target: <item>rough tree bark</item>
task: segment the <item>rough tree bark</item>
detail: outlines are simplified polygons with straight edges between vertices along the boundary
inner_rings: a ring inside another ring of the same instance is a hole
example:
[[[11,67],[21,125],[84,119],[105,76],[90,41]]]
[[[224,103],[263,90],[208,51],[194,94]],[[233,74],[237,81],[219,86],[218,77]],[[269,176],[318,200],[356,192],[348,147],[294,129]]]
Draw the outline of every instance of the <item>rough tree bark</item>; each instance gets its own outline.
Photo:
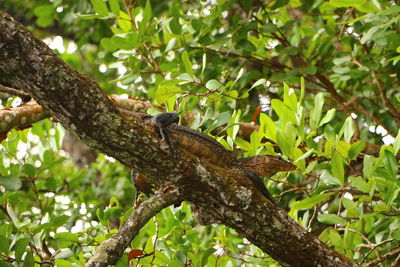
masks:
[[[141,122],[130,120],[121,116],[111,102],[92,79],[71,69],[43,43],[5,13],[0,10],[0,84],[24,90],[29,94],[66,128],[74,132],[84,141],[92,147],[118,160],[127,166],[135,169],[163,188],[168,184],[178,188],[182,199],[190,202],[196,218],[201,224],[222,223],[232,228],[285,266],[357,266],[353,262],[328,247],[294,221],[282,210],[267,200],[253,187],[248,178],[230,169],[221,169],[201,161],[188,151],[179,150],[179,156],[176,160],[168,156],[168,146],[160,140],[152,127]],[[112,260],[110,253],[123,253],[123,248],[117,251],[110,248],[103,250],[104,256],[101,263],[96,263],[95,266],[104,266],[115,262],[115,254]]]

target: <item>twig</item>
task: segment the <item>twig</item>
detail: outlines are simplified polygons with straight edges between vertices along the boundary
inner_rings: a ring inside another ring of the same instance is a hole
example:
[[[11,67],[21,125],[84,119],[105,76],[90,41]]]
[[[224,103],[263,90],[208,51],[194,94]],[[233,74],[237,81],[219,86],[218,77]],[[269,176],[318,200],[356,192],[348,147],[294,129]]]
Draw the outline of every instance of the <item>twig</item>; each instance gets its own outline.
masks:
[[[394,241],[396,239],[390,238],[392,239],[388,239],[376,244],[371,244],[373,243],[367,242],[370,244],[361,244],[357,246],[360,247],[364,247],[371,248],[371,249],[364,257],[361,262],[362,264],[370,254],[378,247],[387,243]]]
[[[378,263],[383,261],[400,253],[400,247],[398,247],[383,255],[378,259],[372,260],[374,261],[369,262],[365,265],[362,266],[369,267],[377,266]],[[397,259],[396,260],[397,262]]]
[[[377,73],[376,71],[372,71],[373,77],[375,79],[378,89],[381,99],[383,103],[387,108],[394,118],[396,118],[395,122],[400,120],[400,112],[391,104],[387,98],[386,94],[384,90],[382,80],[377,77]]]
[[[155,231],[155,237],[153,245],[153,254],[150,264],[152,266],[155,259],[155,255],[158,238],[159,230],[159,225],[156,217],[154,215],[153,220],[156,228]]]
[[[0,84],[0,92],[11,95],[12,96],[18,96],[24,99],[29,99],[30,97],[31,96],[27,94],[20,90],[13,88],[5,86]]]

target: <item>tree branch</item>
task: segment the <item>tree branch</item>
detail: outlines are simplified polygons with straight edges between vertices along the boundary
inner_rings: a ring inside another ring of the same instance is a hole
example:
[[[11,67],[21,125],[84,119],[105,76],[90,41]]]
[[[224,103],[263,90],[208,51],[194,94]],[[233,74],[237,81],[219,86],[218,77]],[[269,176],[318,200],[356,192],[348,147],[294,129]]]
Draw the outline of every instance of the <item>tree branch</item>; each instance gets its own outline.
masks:
[[[22,91],[12,88],[5,86],[0,84],[0,93],[6,94],[8,96],[18,96],[24,99],[29,99],[30,97],[30,96]]]
[[[102,242],[85,266],[88,267],[101,267],[116,263],[130,243],[132,239],[136,236],[142,227],[153,217],[163,209],[173,204],[179,204],[182,200],[182,196],[179,191],[179,189],[172,186],[164,185],[152,196],[147,200],[141,203],[139,207],[130,215],[119,231],[106,241]]]
[[[74,132],[89,145],[143,174],[153,183],[159,186],[167,183],[182,191],[182,198],[192,203],[197,220],[204,224],[220,222],[229,226],[284,265],[301,266],[357,266],[353,262],[330,248],[287,216],[285,212],[266,199],[254,186],[247,175],[240,172],[233,166],[224,168],[215,166],[205,160],[201,160],[190,151],[179,148],[177,158],[170,158],[168,145],[160,139],[152,126],[142,121],[122,116],[93,80],[71,69],[43,43],[5,13],[0,10],[0,79],[0,83],[7,84],[16,88],[23,88],[66,128]]]

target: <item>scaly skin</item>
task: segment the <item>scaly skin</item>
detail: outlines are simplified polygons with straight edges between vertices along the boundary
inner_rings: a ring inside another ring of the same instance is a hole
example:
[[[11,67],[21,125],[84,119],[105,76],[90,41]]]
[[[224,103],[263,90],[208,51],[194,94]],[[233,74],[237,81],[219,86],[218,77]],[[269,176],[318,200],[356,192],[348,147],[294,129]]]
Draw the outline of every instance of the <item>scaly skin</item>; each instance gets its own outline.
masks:
[[[278,171],[286,171],[295,169],[294,165],[276,157],[266,156],[259,156],[243,159],[237,159],[232,152],[227,150],[218,142],[209,136],[184,126],[176,124],[179,120],[178,114],[172,112],[159,114],[155,116],[151,116],[147,114],[132,112],[120,109],[121,113],[142,121],[145,121],[154,126],[162,138],[166,140],[174,157],[176,154],[176,146],[180,147],[212,165],[227,169],[232,168],[239,173],[250,178],[255,187],[268,199],[275,204],[278,204],[268,191],[262,181],[257,174],[265,176],[270,175]],[[261,165],[268,164],[274,164],[274,172],[269,167],[269,171]]]

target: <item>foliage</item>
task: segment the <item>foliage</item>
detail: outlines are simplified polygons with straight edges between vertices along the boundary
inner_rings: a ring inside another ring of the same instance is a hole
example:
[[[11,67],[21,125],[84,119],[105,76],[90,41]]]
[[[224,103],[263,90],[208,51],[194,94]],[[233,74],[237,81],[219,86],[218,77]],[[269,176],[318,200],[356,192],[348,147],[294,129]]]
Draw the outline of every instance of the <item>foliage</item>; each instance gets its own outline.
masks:
[[[295,163],[299,169],[289,174],[281,173],[270,178],[266,184],[274,196],[280,197],[292,217],[335,249],[359,263],[380,260],[387,267],[398,257],[394,253],[400,244],[399,156],[400,144],[400,93],[398,79],[400,72],[400,10],[395,1],[295,1],[178,1],[135,1],[103,0],[79,1],[62,0],[6,1],[0,6],[29,26],[35,34],[54,43],[55,36],[61,36],[65,50],[58,50],[62,58],[73,67],[95,78],[108,94],[122,94],[150,99],[157,105],[165,104],[168,109],[198,114],[191,126],[216,136],[229,149],[240,149],[243,156],[262,154],[279,154]],[[134,192],[126,167],[101,154],[96,161],[84,169],[78,169],[60,148],[64,130],[57,123],[47,120],[34,124],[30,130],[12,131],[0,145],[0,260],[0,266],[11,266],[12,262],[27,266],[48,262],[63,266],[81,266],[97,245],[116,231],[134,205]],[[189,206],[185,203],[179,208],[167,208],[147,224],[131,244],[132,251],[120,259],[120,266],[125,266],[127,260],[143,265],[194,266],[235,266],[240,264],[277,266],[270,257],[225,226],[200,227],[192,218]],[[256,120],[260,127],[248,140],[238,133],[238,121]],[[3,106],[11,105],[15,98],[2,102]],[[258,117],[258,107],[263,111]]]

